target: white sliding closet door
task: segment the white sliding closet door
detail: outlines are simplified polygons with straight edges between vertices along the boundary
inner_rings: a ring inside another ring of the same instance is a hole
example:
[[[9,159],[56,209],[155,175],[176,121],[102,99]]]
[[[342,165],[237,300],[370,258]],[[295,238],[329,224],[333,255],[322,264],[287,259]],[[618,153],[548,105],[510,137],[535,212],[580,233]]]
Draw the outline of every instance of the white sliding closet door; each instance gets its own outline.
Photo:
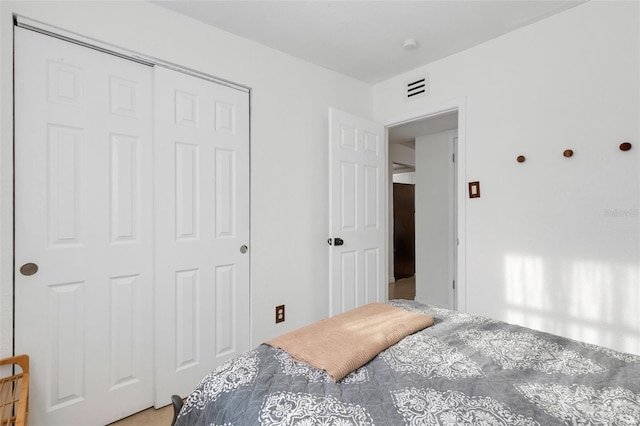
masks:
[[[249,255],[246,247],[249,243],[249,110],[248,93],[243,91],[160,67],[156,67],[155,90],[156,143],[155,148],[156,210],[156,387],[155,391],[156,407],[167,404],[171,394],[187,395],[208,372],[238,353],[249,349]]]
[[[16,28],[15,73],[15,352],[29,354],[31,361],[29,420],[34,425],[96,425],[105,424],[150,406],[153,401],[153,292],[152,179],[152,68],[147,66],[31,31]]]
[[[30,423],[37,425],[103,425],[151,406],[169,405],[171,393],[186,396],[210,370],[249,347],[249,92],[156,66],[152,67],[25,29],[15,28],[15,352],[31,355]]]

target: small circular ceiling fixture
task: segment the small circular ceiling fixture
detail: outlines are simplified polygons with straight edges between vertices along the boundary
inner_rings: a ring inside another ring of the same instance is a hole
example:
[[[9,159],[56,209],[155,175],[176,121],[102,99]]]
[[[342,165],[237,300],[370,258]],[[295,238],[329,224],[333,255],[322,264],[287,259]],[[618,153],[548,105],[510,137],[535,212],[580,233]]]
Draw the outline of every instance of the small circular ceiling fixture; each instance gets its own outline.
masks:
[[[409,38],[411,39],[406,39],[403,43],[403,48],[406,50],[413,50],[417,48],[418,44],[416,40],[417,39]]]

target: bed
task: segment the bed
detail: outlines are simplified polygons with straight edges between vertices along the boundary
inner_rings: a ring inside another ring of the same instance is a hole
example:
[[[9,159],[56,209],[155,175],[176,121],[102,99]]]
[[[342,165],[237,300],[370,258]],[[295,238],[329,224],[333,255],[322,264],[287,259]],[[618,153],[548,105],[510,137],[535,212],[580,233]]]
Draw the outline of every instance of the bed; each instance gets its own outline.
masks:
[[[429,314],[435,319],[433,325],[405,337],[335,383],[326,372],[295,360],[283,350],[264,344],[227,362],[205,377],[175,414],[175,425],[427,425],[640,425],[640,357],[483,317],[435,307],[412,301],[392,300],[388,304],[408,311]]]

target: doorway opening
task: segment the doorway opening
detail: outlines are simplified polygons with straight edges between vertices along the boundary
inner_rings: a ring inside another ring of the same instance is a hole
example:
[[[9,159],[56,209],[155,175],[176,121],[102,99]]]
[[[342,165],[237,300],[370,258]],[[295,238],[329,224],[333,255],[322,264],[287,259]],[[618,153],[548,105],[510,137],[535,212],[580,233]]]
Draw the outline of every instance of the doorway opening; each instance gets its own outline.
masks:
[[[456,158],[459,123],[459,113],[457,108],[388,126],[390,174],[389,245],[389,267],[390,275],[389,298],[409,298],[437,306],[454,309],[458,307],[455,285],[457,278],[458,219],[457,206],[458,192],[457,188],[458,172]]]

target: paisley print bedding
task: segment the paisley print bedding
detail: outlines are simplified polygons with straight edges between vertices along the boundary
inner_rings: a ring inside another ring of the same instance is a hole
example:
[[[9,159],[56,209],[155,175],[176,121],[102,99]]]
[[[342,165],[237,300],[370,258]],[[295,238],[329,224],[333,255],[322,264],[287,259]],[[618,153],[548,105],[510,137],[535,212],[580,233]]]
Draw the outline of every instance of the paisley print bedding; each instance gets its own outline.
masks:
[[[409,310],[431,314],[435,320],[435,325],[409,336],[382,352],[367,364],[335,383],[322,371],[293,360],[286,352],[263,345],[227,362],[205,377],[187,399],[176,421],[176,426],[199,425],[537,425],[640,425],[640,357],[482,317],[430,306],[411,301],[393,300],[390,304]]]

